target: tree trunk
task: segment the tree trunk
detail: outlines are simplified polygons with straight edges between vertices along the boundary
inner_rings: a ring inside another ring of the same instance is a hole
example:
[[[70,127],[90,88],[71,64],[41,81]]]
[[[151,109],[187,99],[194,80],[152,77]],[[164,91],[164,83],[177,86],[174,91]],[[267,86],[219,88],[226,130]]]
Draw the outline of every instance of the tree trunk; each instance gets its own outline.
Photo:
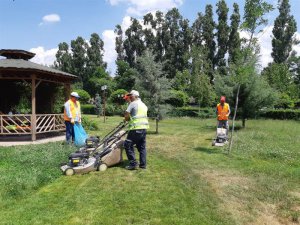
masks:
[[[159,120],[156,116],[156,134],[158,134],[158,124]]]
[[[246,119],[244,117],[242,120],[242,127],[245,128]]]

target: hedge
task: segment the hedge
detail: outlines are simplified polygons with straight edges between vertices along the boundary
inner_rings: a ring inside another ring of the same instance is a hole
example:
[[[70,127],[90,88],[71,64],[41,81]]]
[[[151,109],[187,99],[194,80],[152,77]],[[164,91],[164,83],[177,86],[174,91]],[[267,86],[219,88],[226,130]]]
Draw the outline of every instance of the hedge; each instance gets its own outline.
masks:
[[[82,114],[89,114],[96,115],[95,106],[91,104],[85,104],[81,105],[81,110]]]
[[[120,105],[108,103],[106,106],[105,113],[105,115],[110,116],[123,116],[125,112],[126,108],[127,110],[127,106],[126,104],[122,105]]]
[[[212,118],[216,117],[215,109],[213,108],[200,108],[200,109],[196,107],[179,107],[181,108],[176,108],[167,114],[170,116],[177,117],[191,117],[208,118]]]
[[[287,120],[300,120],[300,110],[284,109],[272,109],[270,110],[264,110],[259,112],[259,117],[272,119]]]
[[[119,105],[115,104],[107,103],[105,109],[105,115],[108,116],[114,116],[116,115],[123,116],[125,111],[127,107],[127,105]],[[82,114],[89,114],[96,115],[96,109],[94,105],[90,104],[83,104],[85,105],[81,105],[81,108]],[[102,111],[103,113],[103,108]]]

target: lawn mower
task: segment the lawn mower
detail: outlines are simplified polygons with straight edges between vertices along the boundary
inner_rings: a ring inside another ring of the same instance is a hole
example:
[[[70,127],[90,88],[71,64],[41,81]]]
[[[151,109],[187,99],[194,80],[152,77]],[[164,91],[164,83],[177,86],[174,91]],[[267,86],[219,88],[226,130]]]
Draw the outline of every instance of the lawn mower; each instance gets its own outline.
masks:
[[[212,146],[216,146],[221,147],[228,143],[228,140],[227,129],[223,127],[224,128],[217,128],[216,137],[212,142]]]
[[[127,126],[127,123],[122,122],[111,131],[101,140],[98,136],[94,137],[90,137],[86,139],[85,146],[80,148],[75,152],[70,154],[68,163],[64,163],[61,167],[62,172],[67,176],[71,176],[75,174],[82,174],[87,173],[91,171],[105,171],[109,167],[117,164],[123,161],[122,153],[124,138],[126,131],[122,129]]]

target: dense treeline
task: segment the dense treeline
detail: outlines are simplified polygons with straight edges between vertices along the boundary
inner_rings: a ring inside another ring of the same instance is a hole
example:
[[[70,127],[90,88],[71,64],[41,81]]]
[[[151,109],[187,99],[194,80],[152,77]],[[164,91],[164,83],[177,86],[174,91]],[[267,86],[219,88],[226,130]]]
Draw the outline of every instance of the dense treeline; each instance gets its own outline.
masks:
[[[208,4],[203,12],[199,12],[195,21],[190,21],[182,16],[178,9],[174,8],[165,13],[159,11],[146,14],[141,20],[131,17],[131,25],[124,31],[120,25],[115,26],[117,61],[116,60],[117,70],[113,77],[106,72],[106,64],[103,60],[103,41],[95,32],[87,43],[81,36],[72,41],[70,46],[66,43],[60,43],[56,58],[55,66],[64,71],[76,74],[79,78],[76,88],[83,88],[92,96],[101,92],[101,86],[108,85],[108,95],[116,96],[116,93],[120,94],[135,88],[140,91],[144,100],[149,104],[151,115],[164,114],[171,106],[180,107],[192,103],[201,107],[210,107],[215,105],[220,95],[226,95],[229,103],[234,104],[235,96],[239,91],[239,113],[244,120],[251,115],[249,109],[258,110],[264,107],[291,108],[299,107],[299,101],[300,93],[299,89],[300,81],[299,69],[300,59],[292,49],[292,45],[299,44],[295,38],[296,28],[296,21],[290,13],[290,7],[289,0],[278,1],[279,16],[274,21],[272,45],[272,52],[273,62],[260,72],[258,63],[260,47],[256,37],[267,24],[267,14],[275,8],[263,0],[246,0],[242,18],[238,3],[228,6],[225,0],[220,0],[215,6]],[[240,35],[241,31],[247,32],[248,37],[242,39]],[[119,105],[118,98],[114,97],[110,101]]]

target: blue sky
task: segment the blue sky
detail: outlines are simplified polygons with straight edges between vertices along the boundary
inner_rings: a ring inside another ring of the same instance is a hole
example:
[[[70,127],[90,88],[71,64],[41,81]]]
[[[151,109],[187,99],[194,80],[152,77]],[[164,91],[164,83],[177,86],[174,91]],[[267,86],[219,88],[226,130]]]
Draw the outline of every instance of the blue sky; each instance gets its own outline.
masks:
[[[79,35],[88,40],[91,33],[96,32],[102,37],[105,43],[105,59],[108,63],[110,72],[114,73],[115,67],[114,62],[116,53],[114,51],[114,36],[113,31],[116,24],[122,24],[123,28],[129,27],[129,20],[130,16],[140,18],[147,12],[158,10],[165,11],[173,7],[178,7],[183,16],[191,21],[195,19],[198,12],[204,12],[205,5],[212,4],[215,11],[217,0],[116,0],[0,0],[0,49],[8,48],[30,50],[37,54],[33,61],[44,64],[52,64],[56,53],[58,44],[64,41],[68,43]],[[262,48],[262,62],[263,66],[272,59],[269,56],[271,50],[270,40],[271,28],[274,18],[278,15],[277,10],[267,16],[270,21],[264,32],[260,37]],[[297,12],[300,8],[300,0],[289,0],[292,7],[292,13],[296,19],[298,27],[298,32],[300,29],[300,17]],[[241,14],[243,11],[244,0],[226,0],[230,10],[234,2],[239,3]],[[269,0],[270,3],[276,4],[277,0]],[[300,52],[299,45],[296,50]],[[299,31],[298,36],[300,37]]]

